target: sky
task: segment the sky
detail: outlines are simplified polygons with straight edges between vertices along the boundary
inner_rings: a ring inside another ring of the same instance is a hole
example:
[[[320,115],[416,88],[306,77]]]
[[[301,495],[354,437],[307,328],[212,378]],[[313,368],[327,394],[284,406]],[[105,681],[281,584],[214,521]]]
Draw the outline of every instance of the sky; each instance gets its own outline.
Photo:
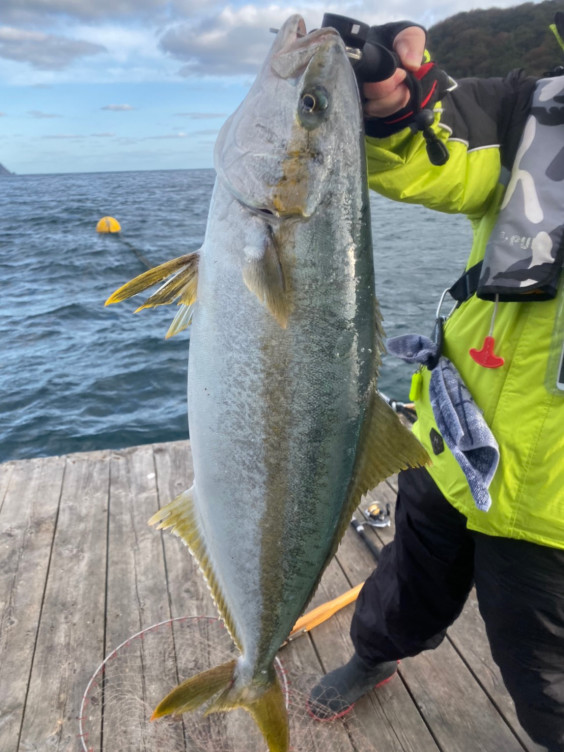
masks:
[[[309,29],[318,27],[326,11],[356,18],[372,25],[407,18],[428,27],[456,13],[476,8],[507,7],[520,3],[510,0],[480,3],[473,0],[346,0],[324,3],[306,0],[301,5],[273,3],[266,1],[221,3],[213,0],[0,0],[0,164],[19,174],[206,168],[213,166],[213,146],[222,123],[242,101],[274,38],[271,29],[279,28],[291,13],[301,13]]]

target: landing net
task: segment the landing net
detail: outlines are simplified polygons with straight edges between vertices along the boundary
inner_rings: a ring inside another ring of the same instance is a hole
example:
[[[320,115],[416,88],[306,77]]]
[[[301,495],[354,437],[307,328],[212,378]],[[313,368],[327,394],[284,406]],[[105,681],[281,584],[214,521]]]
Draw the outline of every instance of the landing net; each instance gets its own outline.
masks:
[[[183,617],[162,622],[132,636],[112,651],[94,673],[84,692],[79,721],[79,736],[83,752],[267,752],[264,740],[250,715],[242,709],[204,716],[204,709],[187,713],[178,718],[167,717],[153,722],[149,721],[153,709],[166,693],[182,680],[236,657],[237,651],[223,625],[218,619],[209,617]],[[291,752],[375,752],[374,746],[369,743],[354,715],[332,723],[321,723],[310,718],[305,707],[309,691],[318,677],[303,670],[298,659],[299,651],[282,652],[283,663],[276,658],[276,670],[285,695],[290,722]]]

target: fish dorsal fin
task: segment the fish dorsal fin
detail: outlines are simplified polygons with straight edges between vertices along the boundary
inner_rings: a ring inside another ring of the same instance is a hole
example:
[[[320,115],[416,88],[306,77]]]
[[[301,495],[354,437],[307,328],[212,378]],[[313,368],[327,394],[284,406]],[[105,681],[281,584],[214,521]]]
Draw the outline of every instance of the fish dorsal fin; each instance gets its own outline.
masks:
[[[160,530],[170,529],[172,533],[180,537],[187,546],[198,564],[205,578],[220,615],[238,648],[242,651],[240,640],[237,635],[233,619],[227,605],[226,600],[213,567],[205,540],[202,534],[194,501],[195,489],[193,485],[189,490],[185,491],[151,517],[149,524],[154,525]]]
[[[243,279],[246,286],[257,297],[260,302],[266,306],[282,328],[286,328],[289,314],[289,300],[283,271],[273,239],[269,237],[260,245],[247,245],[244,250]]]

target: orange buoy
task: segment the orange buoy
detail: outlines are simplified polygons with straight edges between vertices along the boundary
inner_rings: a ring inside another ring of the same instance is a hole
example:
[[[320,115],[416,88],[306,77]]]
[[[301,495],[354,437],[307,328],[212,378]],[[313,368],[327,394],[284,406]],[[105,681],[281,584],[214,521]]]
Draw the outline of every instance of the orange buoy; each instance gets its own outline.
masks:
[[[112,217],[106,216],[99,220],[96,228],[97,232],[102,233],[117,233],[121,231],[121,227],[119,223],[116,219]]]

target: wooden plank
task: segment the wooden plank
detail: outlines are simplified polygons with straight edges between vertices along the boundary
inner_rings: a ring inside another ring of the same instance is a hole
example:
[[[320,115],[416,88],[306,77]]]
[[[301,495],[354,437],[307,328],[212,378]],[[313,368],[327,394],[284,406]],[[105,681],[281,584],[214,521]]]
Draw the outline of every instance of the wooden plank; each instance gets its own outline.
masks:
[[[148,520],[158,509],[155,471],[152,446],[147,445],[128,449],[111,455],[110,471],[111,483],[110,492],[106,636],[106,647],[108,651],[136,632],[170,617],[162,548],[159,536],[148,526]]]
[[[522,752],[522,746],[476,681],[447,639],[438,648],[402,662],[402,675],[426,722],[442,748],[451,752],[467,752],[471,741],[472,748],[485,752]]]
[[[78,746],[78,717],[84,689],[94,669],[102,661],[103,647],[106,567],[106,540],[109,475],[109,456],[107,451],[72,455],[67,457],[57,525],[27,699],[19,750],[75,750]]]
[[[153,534],[162,536],[165,558],[168,588],[171,601],[172,617],[195,616],[217,616],[216,609],[203,577],[187,548],[180,539],[169,532],[158,533],[155,530]],[[164,506],[174,499],[178,494],[190,487],[193,481],[193,468],[189,442],[176,442],[165,445],[155,445],[154,450],[159,502],[160,507]]]
[[[109,517],[106,640],[106,654],[136,633],[171,618],[161,537],[148,525],[148,520],[158,509],[155,468],[152,446],[142,446],[112,454]],[[119,650],[105,673],[103,736],[104,749],[141,750],[153,733],[148,720],[158,702],[178,680],[174,658],[170,657],[171,641],[164,628],[159,633],[129,642]],[[182,724],[173,724],[166,742],[174,748],[183,737]]]
[[[52,542],[55,530],[65,462],[63,457],[16,462],[2,469],[4,502],[0,514],[0,634],[0,750],[17,750],[28,687],[51,552]]]
[[[156,532],[145,524],[151,514],[191,484],[192,468],[188,442],[110,452],[0,464],[0,603],[0,750],[78,750],[77,717],[85,685],[106,651],[131,634],[172,614],[193,619],[206,613],[215,617],[215,608],[203,580],[186,548],[173,536]],[[403,661],[397,678],[359,702],[355,709],[356,723],[320,724],[304,720],[303,701],[321,671],[343,664],[353,650],[348,635],[352,606],[281,651],[299,707],[290,709],[298,725],[300,751],[311,732],[311,749],[327,748],[362,752],[374,748],[398,752],[436,752],[439,747],[450,752],[539,750],[521,730],[491,658],[475,602],[471,599],[446,641],[437,650]],[[311,606],[335,597],[363,579],[374,569],[372,557],[351,529],[326,573]],[[176,682],[169,655],[184,646],[169,643],[169,648],[128,647],[128,670],[146,678],[141,697],[149,696],[151,683],[160,692],[160,682]],[[362,504],[376,498],[380,503],[395,502],[394,484],[382,483]],[[393,538],[394,527],[368,532],[380,545]],[[236,714],[228,714],[224,729],[231,734],[237,726]],[[187,631],[178,627],[177,638],[186,640]],[[133,749],[131,736],[122,742]],[[105,605],[106,573],[109,599]],[[154,750],[140,742],[137,749]],[[179,726],[175,738],[182,740]]]
[[[11,475],[16,463],[12,461],[0,464],[0,514],[5,500],[10,481]]]

